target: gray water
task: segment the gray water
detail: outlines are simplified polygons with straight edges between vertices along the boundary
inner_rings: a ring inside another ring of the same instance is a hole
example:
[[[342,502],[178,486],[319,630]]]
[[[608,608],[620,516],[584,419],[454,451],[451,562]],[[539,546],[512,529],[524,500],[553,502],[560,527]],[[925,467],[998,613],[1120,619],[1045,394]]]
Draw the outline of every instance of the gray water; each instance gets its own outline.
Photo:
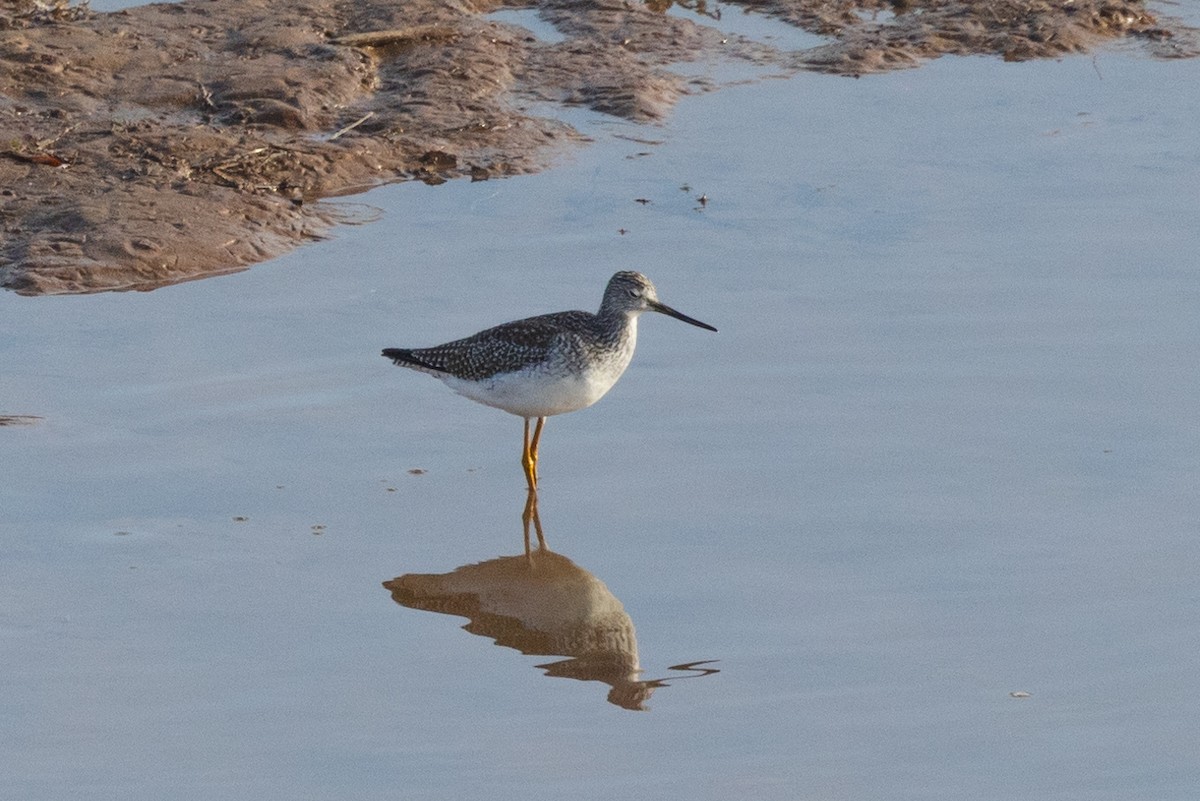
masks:
[[[667,125],[645,128],[578,112],[570,117],[597,140],[542,175],[492,182],[389,186],[351,200],[379,209],[382,219],[240,274],[141,293],[33,299],[0,295],[0,413],[41,416],[36,424],[3,428],[0,764],[5,798],[440,799],[1195,799],[1200,783],[1195,734],[1200,601],[1198,525],[1200,234],[1200,66],[1114,46],[1093,56],[1024,64],[949,57],[911,71],[857,80],[811,75],[759,82],[685,100]],[[396,604],[382,582],[523,553],[520,421],[380,359],[380,347],[432,345],[516,316],[596,305],[609,274],[629,267],[649,274],[666,302],[721,329],[714,335],[653,314],[642,319],[638,354],[626,376],[595,408],[549,420],[542,446],[541,517],[549,547],[575,565],[604,610],[627,613],[649,695],[641,712],[610,703],[608,683],[544,675],[554,656],[525,654],[463,630],[464,619]],[[674,669],[707,659],[719,673]]]

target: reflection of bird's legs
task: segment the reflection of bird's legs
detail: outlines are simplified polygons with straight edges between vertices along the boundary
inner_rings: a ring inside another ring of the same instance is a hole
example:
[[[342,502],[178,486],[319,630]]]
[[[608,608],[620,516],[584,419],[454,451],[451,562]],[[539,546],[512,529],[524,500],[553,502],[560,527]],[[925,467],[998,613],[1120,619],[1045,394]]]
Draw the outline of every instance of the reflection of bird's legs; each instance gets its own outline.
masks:
[[[524,543],[525,554],[528,562],[532,565],[532,560],[529,528],[532,515],[532,509],[535,502],[536,492],[534,489],[530,488],[528,492],[526,503],[522,515]]]
[[[530,494],[532,495],[531,515],[537,537],[539,550],[543,551],[548,550],[544,536],[537,503],[537,496],[536,491]]]
[[[522,515],[525,551],[526,557],[532,563],[529,529],[531,520],[535,528],[538,541],[539,550],[547,550],[537,505],[537,494],[535,489],[530,488],[528,492],[525,507]]]

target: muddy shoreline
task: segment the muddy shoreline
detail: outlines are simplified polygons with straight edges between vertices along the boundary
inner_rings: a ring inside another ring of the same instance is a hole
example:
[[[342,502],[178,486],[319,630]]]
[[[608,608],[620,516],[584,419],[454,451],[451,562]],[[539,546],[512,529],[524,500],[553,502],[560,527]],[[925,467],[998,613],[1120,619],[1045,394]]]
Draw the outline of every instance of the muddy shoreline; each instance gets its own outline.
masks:
[[[1083,52],[1117,36],[1134,39],[1153,57],[1194,57],[1195,32],[1132,2],[821,2],[785,0],[716,6],[684,2],[685,13],[666,13],[671,3],[549,0],[536,3],[306,0],[281,6],[261,0],[190,0],[105,14],[20,1],[0,5],[0,285],[26,295],[142,289],[238,270],[324,236],[343,220],[335,205],[317,201],[400,180],[490,179],[544,170],[559,151],[587,141],[569,125],[544,115],[553,104],[580,105],[643,124],[662,121],[682,95],[715,88],[670,72],[670,66],[703,57],[747,61],[790,74],[814,71],[851,76],[914,66],[944,54],[986,54],[1013,61]],[[722,32],[720,11],[765,13],[828,38],[828,45],[788,52]],[[502,8],[533,9],[564,38],[550,43],[486,15]]]

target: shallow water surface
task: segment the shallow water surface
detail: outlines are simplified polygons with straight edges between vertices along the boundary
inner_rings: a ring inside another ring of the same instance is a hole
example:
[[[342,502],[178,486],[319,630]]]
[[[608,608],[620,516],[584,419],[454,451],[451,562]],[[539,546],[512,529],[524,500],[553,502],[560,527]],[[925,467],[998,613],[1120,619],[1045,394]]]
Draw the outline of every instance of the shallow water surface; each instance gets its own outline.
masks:
[[[0,414],[43,418],[1,430],[6,581],[0,615],[1,770],[12,798],[117,797],[323,798],[1190,799],[1200,782],[1192,732],[1199,710],[1194,665],[1200,615],[1197,478],[1200,214],[1196,61],[1152,62],[1118,48],[1050,64],[946,58],[917,70],[857,80],[802,75],[689,99],[662,128],[585,118],[594,143],[539,177],[387,187],[354,200],[379,207],[383,219],[244,273],[143,293],[32,299],[0,295]],[[648,273],[666,303],[720,328],[717,335],[648,314],[631,370],[595,408],[549,420],[543,442],[540,518],[559,578],[525,572],[519,419],[456,397],[437,382],[382,360],[380,347],[432,345],[520,315],[596,305],[609,274],[628,267]],[[600,619],[625,682],[645,681],[643,704],[612,703],[613,682],[564,662],[534,634]],[[397,578],[459,571],[474,583],[426,609],[396,602]],[[462,603],[480,605],[500,629],[464,622]],[[508,556],[494,574],[468,567]]]

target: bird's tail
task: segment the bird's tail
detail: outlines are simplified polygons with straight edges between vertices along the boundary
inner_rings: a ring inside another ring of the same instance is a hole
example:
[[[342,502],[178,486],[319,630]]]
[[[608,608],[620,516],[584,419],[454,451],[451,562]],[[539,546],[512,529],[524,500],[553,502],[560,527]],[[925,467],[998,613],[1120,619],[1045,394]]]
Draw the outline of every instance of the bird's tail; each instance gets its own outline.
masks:
[[[414,351],[410,349],[391,348],[387,348],[382,351],[382,356],[390,359],[397,365],[418,368],[440,372],[439,368],[421,359],[415,355]]]

